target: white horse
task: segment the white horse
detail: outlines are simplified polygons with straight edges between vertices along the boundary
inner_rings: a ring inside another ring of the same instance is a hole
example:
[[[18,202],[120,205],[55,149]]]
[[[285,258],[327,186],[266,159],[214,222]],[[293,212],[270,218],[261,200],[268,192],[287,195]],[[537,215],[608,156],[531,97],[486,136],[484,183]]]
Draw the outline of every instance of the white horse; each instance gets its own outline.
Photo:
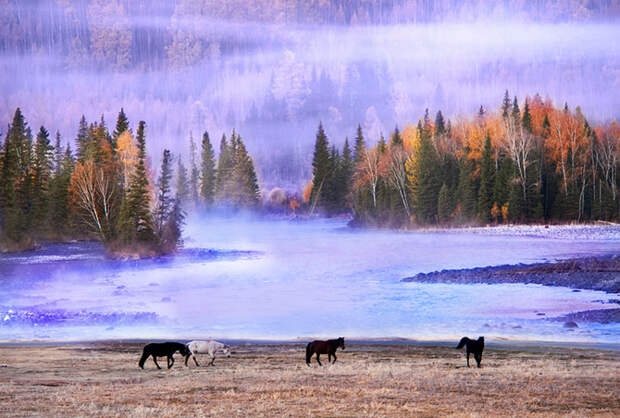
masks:
[[[185,365],[187,366],[190,355],[192,356],[196,366],[200,366],[199,365],[196,358],[196,354],[208,354],[211,358],[210,365],[214,365],[215,357],[216,352],[220,351],[227,357],[231,357],[230,347],[227,345],[213,340],[205,341],[197,341],[192,341],[186,344],[187,349],[187,353],[185,359]]]

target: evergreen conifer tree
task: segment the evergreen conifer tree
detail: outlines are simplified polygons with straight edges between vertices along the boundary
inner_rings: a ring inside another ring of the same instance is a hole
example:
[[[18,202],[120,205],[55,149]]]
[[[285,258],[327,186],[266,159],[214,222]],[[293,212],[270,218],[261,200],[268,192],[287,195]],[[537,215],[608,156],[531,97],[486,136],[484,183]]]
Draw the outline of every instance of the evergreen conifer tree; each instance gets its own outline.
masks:
[[[478,212],[480,220],[484,223],[488,223],[491,219],[490,211],[493,204],[493,199],[494,177],[495,177],[494,168],[492,157],[493,152],[489,133],[487,131],[482,157],[480,164],[480,187],[478,195]]]
[[[78,161],[82,161],[85,157],[85,153],[88,140],[88,125],[84,115],[80,119],[79,124],[78,131],[76,139],[76,153]]]
[[[530,113],[528,100],[526,99],[524,106],[523,115],[522,114],[521,124],[525,131],[531,134],[532,132],[532,120],[531,113]]]
[[[123,108],[121,108],[118,115],[116,125],[111,137],[112,141],[111,142],[113,150],[116,151],[117,147],[117,143],[118,139],[122,133],[129,129],[129,122],[127,118]]]
[[[224,202],[228,199],[227,192],[227,185],[230,179],[230,174],[232,167],[231,151],[225,135],[222,135],[220,143],[220,149],[216,174],[216,180],[215,193],[218,201]]]
[[[439,136],[444,134],[446,131],[445,122],[441,110],[439,110],[436,115],[435,122],[435,136]]]
[[[446,183],[443,183],[439,193],[438,202],[438,220],[440,224],[445,224],[449,223],[451,219],[451,215],[454,209],[453,206],[453,200],[454,200]]]
[[[331,165],[328,140],[323,129],[322,123],[319,123],[316,138],[312,164],[313,168],[313,184],[310,196],[310,200],[313,210],[317,205],[321,206],[324,199],[323,189],[328,181],[331,174]]]
[[[362,159],[363,159],[366,151],[366,146],[363,134],[361,125],[358,124],[357,132],[355,140],[354,151],[354,166],[357,167]]]
[[[205,131],[202,138],[201,169],[201,177],[200,194],[202,202],[206,205],[209,206],[213,205],[215,196],[216,177],[214,152],[210,142],[208,132]]]
[[[460,162],[459,180],[458,184],[457,193],[458,200],[461,206],[461,216],[465,221],[469,221],[473,219],[476,212],[476,187],[472,177],[473,177],[474,167],[474,162],[468,158],[468,148],[466,147],[464,154]]]
[[[508,90],[506,90],[505,93],[501,108],[502,110],[502,116],[505,120],[509,117],[509,113],[511,108],[511,102]]]
[[[49,189],[53,166],[53,148],[50,142],[49,133],[42,125],[36,137],[32,166],[32,179],[33,183],[32,196],[32,222],[35,229],[39,229],[44,226],[49,225],[46,218],[48,207]]]
[[[511,114],[512,119],[518,124],[521,119],[521,114],[520,109],[518,103],[517,97],[515,95],[513,102]]]
[[[438,203],[438,196],[441,186],[439,167],[439,159],[429,136],[425,133],[420,139],[420,144],[417,158],[417,162],[414,166],[414,173],[408,177],[415,180],[410,186],[411,192],[411,199],[416,219],[421,224],[436,223],[438,211],[437,207]]]
[[[249,155],[241,138],[239,135],[234,135],[235,139],[235,160],[231,175],[232,193],[232,203],[238,207],[252,207],[258,204],[260,197],[260,193],[257,178],[252,159]]]
[[[174,202],[171,193],[171,188],[170,184],[172,177],[172,170],[171,166],[172,162],[172,157],[170,151],[164,148],[162,160],[160,175],[157,181],[157,199],[153,215],[156,233],[160,242],[163,240],[164,227],[168,221]]]
[[[189,196],[189,186],[187,176],[187,170],[184,165],[181,156],[179,156],[178,159],[177,175],[176,180],[176,194],[175,201],[182,207],[187,203]]]
[[[140,120],[138,127],[136,137],[138,149],[138,161],[131,181],[127,198],[127,203],[129,207],[129,214],[131,221],[132,231],[135,231],[135,237],[138,242],[149,243],[153,243],[154,239],[153,223],[150,211],[150,201],[149,184],[146,169],[146,165],[145,122]]]
[[[69,187],[75,164],[69,143],[67,145],[61,161],[51,184],[50,195],[50,214],[49,219],[54,228],[56,233],[62,236],[70,232],[72,222],[69,219]]]
[[[192,205],[196,205],[198,203],[200,187],[199,186],[200,172],[198,168],[196,160],[197,158],[197,149],[196,144],[190,132],[190,193]]]
[[[396,126],[394,131],[390,139],[390,145],[391,147],[396,146],[401,146],[403,145],[403,141],[399,131],[398,126]]]

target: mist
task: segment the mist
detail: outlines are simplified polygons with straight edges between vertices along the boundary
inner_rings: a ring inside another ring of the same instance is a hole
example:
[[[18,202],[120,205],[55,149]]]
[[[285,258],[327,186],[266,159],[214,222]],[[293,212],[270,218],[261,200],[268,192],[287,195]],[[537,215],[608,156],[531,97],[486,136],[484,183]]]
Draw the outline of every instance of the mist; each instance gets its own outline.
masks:
[[[148,148],[155,161],[165,147],[180,155],[187,155],[190,134],[198,139],[206,129],[214,142],[234,128],[241,134],[255,160],[261,185],[266,190],[276,186],[296,191],[311,178],[311,157],[316,127],[321,120],[331,141],[339,145],[352,136],[360,122],[370,145],[397,126],[417,122],[427,107],[433,115],[439,109],[451,119],[472,115],[481,105],[490,110],[497,109],[506,88],[522,102],[526,95],[540,94],[560,105],[579,106],[592,125],[619,117],[620,28],[614,21],[562,18],[547,20],[503,12],[485,16],[466,12],[466,7],[440,21],[410,18],[397,20],[397,9],[368,25],[344,24],[328,19],[322,24],[309,24],[299,17],[294,24],[228,17],[221,14],[193,14],[179,4],[170,7],[156,1],[153,7],[123,1],[104,8],[97,2],[79,2],[74,7],[43,1],[4,8],[0,16],[6,24],[0,48],[0,127],[6,127],[16,107],[21,107],[34,131],[40,124],[73,143],[81,114],[93,122],[103,116],[111,128],[122,106],[136,129],[138,120],[146,120]],[[21,26],[19,40],[11,32],[15,18]]]

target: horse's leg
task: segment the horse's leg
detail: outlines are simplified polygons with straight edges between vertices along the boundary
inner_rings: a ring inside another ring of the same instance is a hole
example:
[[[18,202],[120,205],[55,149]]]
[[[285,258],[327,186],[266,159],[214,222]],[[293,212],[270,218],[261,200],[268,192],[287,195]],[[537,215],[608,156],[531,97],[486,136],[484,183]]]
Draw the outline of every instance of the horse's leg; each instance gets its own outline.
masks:
[[[152,357],[154,362],[159,370],[160,368],[161,370],[161,368],[157,362],[156,357],[154,354]]]
[[[215,357],[215,353],[214,353],[212,354],[211,355],[212,358],[210,364],[212,366],[214,366]]]
[[[480,367],[481,359],[481,353],[476,353],[478,354],[474,354],[476,355],[474,356],[477,363],[477,367],[480,368],[481,366]]]
[[[332,355],[329,351],[328,353],[328,363],[331,363],[331,357]]]
[[[198,363],[195,355],[192,355],[194,361],[197,367],[199,367],[199,364]]]
[[[316,358],[319,365],[322,366],[321,362],[320,361],[320,353],[317,352]]]
[[[173,366],[174,362],[174,358],[173,355],[169,355],[171,356],[168,356],[168,369],[169,369]]]
[[[336,360],[337,360],[336,353],[335,351],[333,354],[334,360],[332,364],[335,364]]]
[[[467,359],[467,365],[468,369],[470,367],[469,363],[470,351],[467,351],[466,355]]]

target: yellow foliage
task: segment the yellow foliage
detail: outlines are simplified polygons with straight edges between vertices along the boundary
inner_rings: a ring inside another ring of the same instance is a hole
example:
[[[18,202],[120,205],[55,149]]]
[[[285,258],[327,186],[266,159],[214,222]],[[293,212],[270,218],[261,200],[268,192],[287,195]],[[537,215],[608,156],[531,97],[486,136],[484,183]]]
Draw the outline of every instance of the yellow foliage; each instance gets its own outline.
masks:
[[[304,203],[308,203],[310,200],[311,193],[313,186],[313,180],[312,180],[305,186],[303,194],[303,199]]]
[[[497,202],[495,202],[492,207],[490,212],[492,220],[495,222],[497,222],[500,214],[500,210],[498,206]]]
[[[117,141],[117,155],[120,167],[123,184],[124,188],[127,189],[132,173],[133,175],[138,158],[138,149],[129,131],[124,131],[119,137]]]
[[[503,222],[507,222],[508,218],[509,203],[507,202],[502,206],[501,211]]]
[[[401,137],[403,141],[403,145],[405,150],[408,154],[417,153],[419,147],[420,139],[418,129],[414,126],[412,124],[408,123],[404,128],[401,134]]]

